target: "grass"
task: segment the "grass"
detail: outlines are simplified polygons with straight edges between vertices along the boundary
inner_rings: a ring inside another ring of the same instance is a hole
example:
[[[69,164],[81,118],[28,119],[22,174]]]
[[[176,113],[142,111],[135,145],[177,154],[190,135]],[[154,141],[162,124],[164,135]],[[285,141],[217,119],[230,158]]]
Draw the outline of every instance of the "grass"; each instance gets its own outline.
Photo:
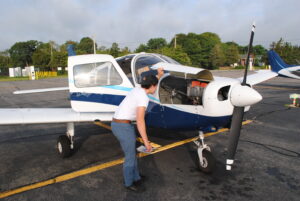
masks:
[[[4,76],[0,76],[0,81],[16,81],[29,80],[29,77],[12,77]],[[56,77],[48,77],[38,78],[41,79],[46,79],[59,78],[63,78],[69,76],[66,74],[62,74],[64,75],[59,75]]]

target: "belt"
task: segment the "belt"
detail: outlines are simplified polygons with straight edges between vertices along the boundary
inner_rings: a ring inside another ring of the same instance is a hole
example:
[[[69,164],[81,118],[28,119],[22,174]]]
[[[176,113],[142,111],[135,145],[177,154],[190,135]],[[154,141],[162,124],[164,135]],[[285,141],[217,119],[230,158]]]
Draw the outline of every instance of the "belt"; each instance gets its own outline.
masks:
[[[130,120],[122,120],[113,118],[112,121],[118,123],[124,123],[131,124],[132,121]]]

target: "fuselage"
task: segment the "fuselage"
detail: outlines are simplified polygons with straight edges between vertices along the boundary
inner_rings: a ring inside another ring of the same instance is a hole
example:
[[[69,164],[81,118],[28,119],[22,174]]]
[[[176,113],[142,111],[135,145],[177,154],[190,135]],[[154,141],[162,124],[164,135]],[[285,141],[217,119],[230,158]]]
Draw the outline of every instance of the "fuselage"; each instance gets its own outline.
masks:
[[[237,79],[218,77],[213,77],[211,73],[207,70],[188,67],[184,67],[172,59],[165,56],[156,54],[140,53],[126,56],[115,59],[108,55],[86,55],[69,57],[69,82],[71,105],[74,110],[80,112],[110,112],[115,110],[127,94],[132,88],[140,86],[140,79],[143,73],[150,73],[155,74],[157,66],[165,69],[165,74],[159,81],[157,89],[153,95],[149,95],[150,102],[147,109],[146,120],[147,125],[154,127],[173,129],[196,130],[206,130],[217,129],[228,125],[230,121],[233,110],[233,106],[231,103],[230,95],[232,88],[240,83]],[[171,71],[175,68],[176,72]],[[247,111],[249,107],[244,108]]]

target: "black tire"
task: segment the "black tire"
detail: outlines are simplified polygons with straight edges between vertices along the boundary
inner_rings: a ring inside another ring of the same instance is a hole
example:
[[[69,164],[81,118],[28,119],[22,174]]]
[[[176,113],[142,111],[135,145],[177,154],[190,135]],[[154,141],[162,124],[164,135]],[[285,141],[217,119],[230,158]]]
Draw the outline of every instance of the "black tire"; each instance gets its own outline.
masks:
[[[203,160],[204,164],[202,165],[201,166],[200,159],[199,160],[199,167],[201,171],[205,173],[209,173],[213,172],[214,169],[216,164],[216,161],[214,157],[211,152],[205,149],[204,149],[202,153],[203,155]]]
[[[63,158],[69,157],[71,154],[71,142],[69,138],[65,135],[61,135],[61,137],[60,135],[57,141],[57,148],[59,155]]]

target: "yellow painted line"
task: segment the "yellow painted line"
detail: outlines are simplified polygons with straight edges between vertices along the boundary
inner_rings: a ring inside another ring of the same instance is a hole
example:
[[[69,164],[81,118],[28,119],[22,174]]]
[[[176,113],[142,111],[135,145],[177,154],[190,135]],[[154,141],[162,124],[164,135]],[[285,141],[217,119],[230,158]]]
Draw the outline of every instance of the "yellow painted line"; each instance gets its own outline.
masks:
[[[47,180],[39,182],[22,187],[2,192],[0,192],[0,199],[20,193],[53,184],[65,181],[72,179],[98,171],[111,167],[121,164],[124,162],[124,158],[120,158],[122,159],[119,159],[91,167],[76,171],[63,175]],[[149,154],[143,153],[138,153],[138,157],[143,157],[170,149],[184,144],[189,143],[198,139],[198,137],[193,137],[195,138],[192,138],[177,142],[167,145],[161,147],[157,149],[153,152]],[[206,137],[218,134],[230,130],[225,128],[224,129],[220,129],[216,132],[208,133],[204,135]],[[252,122],[252,120],[248,120],[243,122],[243,125],[248,124]]]
[[[150,141],[150,145],[154,148],[158,148],[162,146],[161,145],[151,142]],[[136,140],[141,143],[143,143],[143,142],[142,138],[138,137],[137,136]]]
[[[100,121],[97,121],[93,123],[101,127],[105,128],[109,130],[111,130],[111,126],[108,125]]]
[[[300,89],[294,88],[289,88],[279,87],[265,86],[256,86],[253,88],[264,88],[271,89],[286,90],[298,90]]]

